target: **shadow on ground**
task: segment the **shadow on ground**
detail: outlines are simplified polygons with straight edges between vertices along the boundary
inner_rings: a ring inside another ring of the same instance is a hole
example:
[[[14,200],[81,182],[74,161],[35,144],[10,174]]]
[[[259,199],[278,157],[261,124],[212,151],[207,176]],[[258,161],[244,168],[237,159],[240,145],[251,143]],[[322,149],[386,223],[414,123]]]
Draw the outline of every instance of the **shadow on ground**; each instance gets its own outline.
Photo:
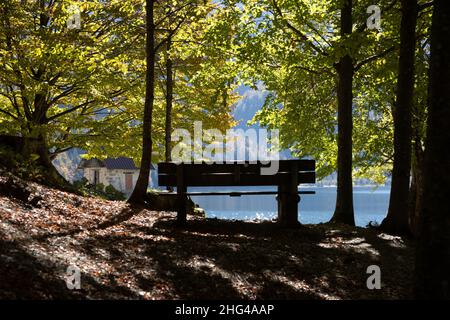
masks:
[[[374,230],[333,225],[302,226],[295,229],[283,229],[272,223],[234,222],[214,219],[202,220],[190,220],[185,230],[174,226],[174,215],[169,212],[149,221],[152,212],[126,209],[116,216],[82,232],[63,232],[59,234],[44,234],[19,244],[15,241],[2,242],[0,252],[0,290],[2,297],[17,298],[83,298],[180,299],[398,299],[410,297],[410,291],[413,260],[412,246],[399,238],[381,236]],[[64,273],[68,265],[77,265],[82,271],[82,290],[68,290],[64,281]],[[382,272],[382,290],[369,290],[366,285],[368,265],[380,265]]]

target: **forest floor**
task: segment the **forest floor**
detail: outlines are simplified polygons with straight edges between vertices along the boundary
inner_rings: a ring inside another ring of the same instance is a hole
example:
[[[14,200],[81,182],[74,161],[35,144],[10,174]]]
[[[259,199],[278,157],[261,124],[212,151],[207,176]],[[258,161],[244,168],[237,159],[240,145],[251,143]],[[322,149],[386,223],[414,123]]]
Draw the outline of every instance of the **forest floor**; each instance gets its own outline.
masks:
[[[383,234],[371,229],[326,224],[301,226],[295,229],[283,229],[270,222],[242,222],[190,217],[186,229],[174,227],[175,213],[150,211],[140,208],[131,208],[126,203],[83,197],[23,181],[0,172],[0,299],[398,299],[409,298],[413,271],[413,244],[400,238]],[[378,265],[381,269],[381,290],[368,290],[366,284],[368,265]],[[81,289],[69,290],[65,282],[68,266],[77,266],[81,272]]]

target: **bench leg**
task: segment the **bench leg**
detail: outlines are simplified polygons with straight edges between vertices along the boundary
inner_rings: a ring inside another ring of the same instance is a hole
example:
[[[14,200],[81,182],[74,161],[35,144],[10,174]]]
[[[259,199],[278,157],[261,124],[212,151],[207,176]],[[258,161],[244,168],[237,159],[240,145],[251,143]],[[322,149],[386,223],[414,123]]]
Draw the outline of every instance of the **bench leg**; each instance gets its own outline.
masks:
[[[180,193],[177,189],[177,208],[178,206],[177,215],[177,224],[181,225],[185,225],[187,221],[186,204],[186,199],[185,190],[179,190],[181,191]]]
[[[278,223],[284,226],[289,227],[294,227],[299,224],[298,219],[298,205],[300,198],[296,189],[294,194],[293,190],[288,186],[284,185],[279,185],[278,188],[278,194],[277,198],[278,204]]]
[[[183,164],[179,164],[177,167],[177,205],[178,209],[177,214],[177,224],[181,225],[185,225],[187,221],[186,208],[186,193],[187,189],[184,182],[184,168]]]

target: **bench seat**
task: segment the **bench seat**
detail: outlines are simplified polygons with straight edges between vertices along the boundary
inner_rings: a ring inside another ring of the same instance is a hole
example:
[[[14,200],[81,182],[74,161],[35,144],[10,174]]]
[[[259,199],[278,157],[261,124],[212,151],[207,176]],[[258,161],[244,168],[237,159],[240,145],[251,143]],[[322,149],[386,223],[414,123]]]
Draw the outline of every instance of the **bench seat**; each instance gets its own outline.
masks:
[[[298,185],[315,183],[315,160],[278,160],[278,170],[275,174],[269,175],[262,174],[262,170],[271,165],[259,162],[251,163],[240,161],[222,164],[216,163],[184,163],[166,162],[158,163],[158,185],[165,187],[176,187],[177,200],[178,204],[177,220],[179,224],[186,224],[186,217],[185,202],[187,196],[211,196],[226,195],[230,196],[257,195],[277,195],[278,207],[278,222],[285,225],[298,225],[298,203],[300,199],[299,194],[314,194],[314,191],[298,191]],[[224,187],[227,186],[277,186],[277,191],[234,191],[192,192],[187,192],[187,187]]]

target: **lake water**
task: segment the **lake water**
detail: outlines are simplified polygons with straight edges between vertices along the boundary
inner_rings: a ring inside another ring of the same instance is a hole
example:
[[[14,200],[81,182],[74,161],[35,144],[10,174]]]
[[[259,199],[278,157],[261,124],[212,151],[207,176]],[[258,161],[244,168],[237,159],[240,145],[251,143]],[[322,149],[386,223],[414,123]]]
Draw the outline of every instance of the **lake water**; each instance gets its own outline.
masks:
[[[275,199],[276,195],[254,195],[252,196],[231,197],[227,196],[196,196],[192,197],[193,201],[206,210],[207,217],[215,217],[225,219],[249,220],[258,219],[270,220],[277,216],[277,204]],[[355,219],[356,225],[365,227],[370,221],[380,223],[386,215],[388,206],[390,187],[386,186],[376,188],[372,187],[355,186],[353,190],[354,192],[354,201]],[[304,224],[314,224],[329,221],[332,216],[334,210],[336,198],[336,187],[304,187],[300,190],[308,190],[315,191],[317,194],[309,195],[301,195],[301,200],[299,204],[299,221]],[[208,188],[207,191],[252,191],[275,190],[269,187],[267,188],[262,187],[256,188],[236,187],[231,189],[215,188]],[[205,189],[199,188],[189,188],[189,191],[206,191]]]

